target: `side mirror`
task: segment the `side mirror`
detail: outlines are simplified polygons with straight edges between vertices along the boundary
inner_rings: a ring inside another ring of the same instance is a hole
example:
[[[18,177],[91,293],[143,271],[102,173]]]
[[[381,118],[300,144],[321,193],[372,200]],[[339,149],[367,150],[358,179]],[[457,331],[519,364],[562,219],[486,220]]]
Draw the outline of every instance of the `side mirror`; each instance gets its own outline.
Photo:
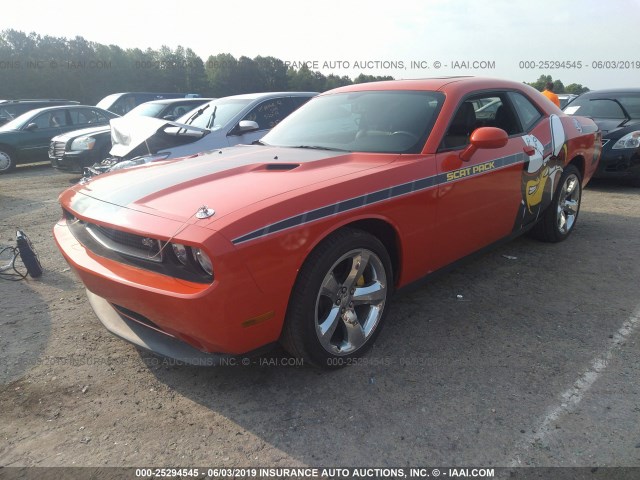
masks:
[[[33,123],[29,123],[25,128],[26,131],[33,131],[39,128],[37,124],[32,122]]]
[[[258,130],[259,126],[257,122],[253,121],[245,120],[241,120],[243,121],[240,121],[237,128],[237,132],[240,133],[245,133]]]
[[[469,161],[477,149],[495,149],[505,147],[508,141],[508,134],[502,129],[494,127],[482,127],[473,131],[470,138],[470,143],[460,154],[460,158],[465,162]]]
[[[176,119],[176,116],[171,114],[163,116],[163,119],[166,120],[172,121]]]

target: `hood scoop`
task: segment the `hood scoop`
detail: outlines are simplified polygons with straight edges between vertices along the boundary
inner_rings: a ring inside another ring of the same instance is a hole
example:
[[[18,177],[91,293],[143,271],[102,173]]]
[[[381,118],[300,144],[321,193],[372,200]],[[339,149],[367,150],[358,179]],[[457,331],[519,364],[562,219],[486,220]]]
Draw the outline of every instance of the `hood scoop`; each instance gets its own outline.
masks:
[[[263,166],[257,170],[274,171],[286,171],[293,170],[301,165],[298,163],[270,163]]]

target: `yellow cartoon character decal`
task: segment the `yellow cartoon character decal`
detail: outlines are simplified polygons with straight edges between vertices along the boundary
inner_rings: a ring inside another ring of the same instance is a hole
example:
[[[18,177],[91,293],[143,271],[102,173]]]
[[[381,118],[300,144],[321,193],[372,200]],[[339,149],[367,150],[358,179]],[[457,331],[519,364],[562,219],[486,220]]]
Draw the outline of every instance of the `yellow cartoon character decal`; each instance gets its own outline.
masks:
[[[544,147],[538,138],[534,135],[523,135],[524,148],[528,155],[522,177],[522,191],[523,197],[521,209],[514,226],[515,231],[538,219],[543,210],[550,204],[555,188],[556,182],[562,172],[567,148],[565,142],[564,131],[559,117],[553,114],[550,118],[550,126],[552,139],[550,152],[545,156]]]

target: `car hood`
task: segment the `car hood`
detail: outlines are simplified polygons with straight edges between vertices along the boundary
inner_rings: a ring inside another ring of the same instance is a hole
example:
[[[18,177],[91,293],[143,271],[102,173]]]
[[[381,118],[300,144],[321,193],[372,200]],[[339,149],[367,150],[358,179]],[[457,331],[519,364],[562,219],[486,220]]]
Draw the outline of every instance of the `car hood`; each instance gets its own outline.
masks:
[[[121,207],[183,222],[193,218],[199,208],[205,204],[216,212],[209,223],[214,222],[226,215],[246,206],[291,191],[393,162],[399,156],[392,154],[356,154],[322,150],[242,145],[186,158],[163,161],[104,174],[72,187],[78,195],[72,195],[71,208],[79,214],[89,216],[101,209],[99,205],[92,205],[86,196],[114,207]]]
[[[103,125],[95,127],[87,128],[64,133],[57,136],[51,139],[57,141],[62,141],[66,142],[81,136],[97,134],[101,134],[108,133],[110,129],[109,125]]]
[[[209,133],[211,131],[193,126],[158,118],[142,116],[136,116],[128,117],[123,117],[112,119],[110,123],[111,127],[112,148],[110,154],[117,157],[124,157],[159,131],[169,126],[188,129],[193,132]]]
[[[640,119],[625,120],[617,119],[603,119],[593,118],[594,122],[598,125],[599,129],[601,130],[604,137],[609,137],[610,135],[615,133],[619,130],[634,126],[640,126]]]

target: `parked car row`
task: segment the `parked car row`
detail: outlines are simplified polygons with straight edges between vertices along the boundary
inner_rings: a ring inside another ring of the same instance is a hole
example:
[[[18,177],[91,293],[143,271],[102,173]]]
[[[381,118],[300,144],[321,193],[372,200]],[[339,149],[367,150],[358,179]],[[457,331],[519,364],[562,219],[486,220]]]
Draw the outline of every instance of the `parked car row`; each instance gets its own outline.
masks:
[[[112,147],[111,134],[111,125],[75,130],[51,138],[48,154],[52,167],[62,170],[81,173],[84,167],[90,166],[107,158]],[[144,116],[172,120],[200,105],[211,100],[207,98],[180,98],[174,99],[155,100],[140,104],[125,115],[126,118]]]
[[[122,164],[118,168],[160,159],[168,159],[241,143],[252,143],[318,92],[281,92],[241,95],[216,99],[201,98],[192,95],[164,93],[158,94],[140,92],[109,95],[95,107],[81,106],[71,110],[64,106],[39,109],[30,111],[0,128],[0,174],[11,171],[17,164],[49,159],[53,168],[81,173],[88,167],[93,167],[87,172],[94,175],[110,169],[126,159],[132,162]],[[91,118],[75,113],[79,110],[96,112]],[[127,112],[121,119],[114,111]]]
[[[14,118],[0,129],[0,174],[9,171],[18,163],[50,159],[55,168],[81,173],[87,166],[89,175],[149,162],[190,155],[213,149],[256,141],[281,120],[313,96],[315,92],[286,92],[235,96],[218,99],[186,98],[195,96],[175,93],[130,92],[108,95],[95,107],[86,107],[65,99],[0,101],[0,122],[5,118]],[[568,94],[559,94],[564,113],[592,117],[603,132],[603,158],[594,177],[627,178],[640,183],[640,89],[620,89],[588,92],[579,96]],[[501,103],[494,100],[475,101],[476,119],[495,117]],[[90,117],[76,113],[85,108],[93,108]],[[125,117],[106,124],[117,116],[115,112],[126,113]],[[13,117],[27,109],[32,110],[18,119]],[[140,119],[142,115],[156,120]],[[83,125],[92,128],[79,130]],[[50,107],[33,110],[45,105]]]
[[[89,175],[151,162],[187,156],[239,144],[250,144],[258,140],[290,114],[317,94],[317,92],[274,92],[268,93],[237,95],[214,100],[195,109],[175,121],[152,119],[139,119],[126,116],[111,122],[113,148],[109,151],[112,157],[88,170]]]

